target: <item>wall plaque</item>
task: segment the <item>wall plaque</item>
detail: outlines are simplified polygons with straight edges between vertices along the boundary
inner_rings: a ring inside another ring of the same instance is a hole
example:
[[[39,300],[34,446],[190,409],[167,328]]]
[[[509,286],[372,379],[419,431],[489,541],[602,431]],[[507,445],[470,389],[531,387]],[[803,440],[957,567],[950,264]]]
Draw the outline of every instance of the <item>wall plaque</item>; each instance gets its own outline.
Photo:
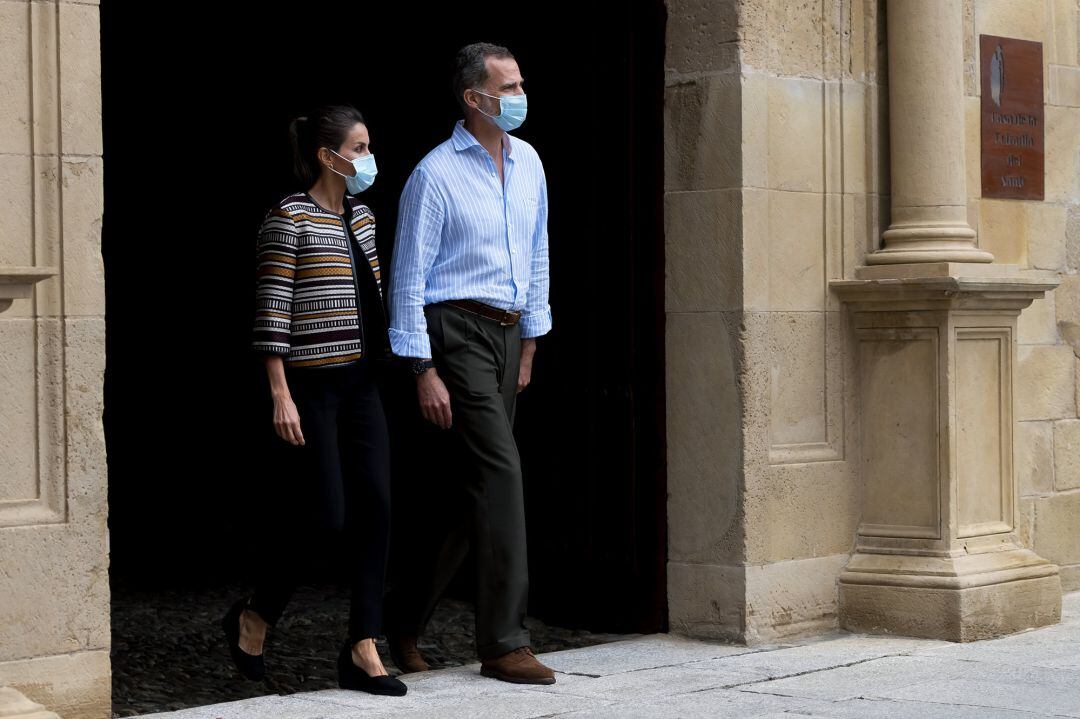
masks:
[[[980,35],[981,107],[981,162],[982,196],[988,198],[1042,200],[1044,196],[1044,120],[1042,43],[987,35]]]

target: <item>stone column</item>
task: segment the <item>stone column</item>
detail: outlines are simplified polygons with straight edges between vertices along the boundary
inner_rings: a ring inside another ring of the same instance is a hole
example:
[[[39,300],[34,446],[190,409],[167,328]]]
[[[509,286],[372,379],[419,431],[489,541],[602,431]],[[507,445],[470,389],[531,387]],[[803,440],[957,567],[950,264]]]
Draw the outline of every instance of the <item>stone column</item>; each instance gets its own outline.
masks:
[[[865,258],[870,265],[939,262],[991,263],[994,256],[975,247],[976,232],[968,225],[964,141],[963,24],[961,0],[887,0],[887,22],[891,184],[891,225],[883,235],[883,248]]]

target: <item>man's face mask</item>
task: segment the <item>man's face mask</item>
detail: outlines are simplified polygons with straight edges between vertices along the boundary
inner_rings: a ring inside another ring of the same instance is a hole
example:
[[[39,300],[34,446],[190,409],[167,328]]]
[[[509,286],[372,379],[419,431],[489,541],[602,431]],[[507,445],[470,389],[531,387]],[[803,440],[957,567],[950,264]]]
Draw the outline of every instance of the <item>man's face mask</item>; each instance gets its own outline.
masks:
[[[476,93],[499,101],[500,111],[499,115],[490,115],[478,107],[482,113],[488,116],[501,129],[508,132],[517,129],[524,122],[527,112],[527,98],[526,94],[493,96],[474,89]]]

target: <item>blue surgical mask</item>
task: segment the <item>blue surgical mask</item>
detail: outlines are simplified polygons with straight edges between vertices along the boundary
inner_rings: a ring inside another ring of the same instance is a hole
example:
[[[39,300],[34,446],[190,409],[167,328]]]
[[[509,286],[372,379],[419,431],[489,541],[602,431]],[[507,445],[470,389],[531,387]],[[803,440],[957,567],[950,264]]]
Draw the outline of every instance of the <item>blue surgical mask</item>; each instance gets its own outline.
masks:
[[[499,128],[507,132],[517,129],[524,122],[527,112],[527,98],[525,94],[517,95],[503,95],[496,97],[476,90],[477,93],[498,100],[500,104],[500,115],[488,115]],[[487,114],[481,109],[481,113]]]
[[[352,164],[356,173],[352,176],[345,175],[330,167],[332,171],[344,177],[348,193],[353,195],[361,193],[371,186],[378,172],[374,156],[370,153],[356,158],[350,161],[331,149],[330,151],[334,154]]]

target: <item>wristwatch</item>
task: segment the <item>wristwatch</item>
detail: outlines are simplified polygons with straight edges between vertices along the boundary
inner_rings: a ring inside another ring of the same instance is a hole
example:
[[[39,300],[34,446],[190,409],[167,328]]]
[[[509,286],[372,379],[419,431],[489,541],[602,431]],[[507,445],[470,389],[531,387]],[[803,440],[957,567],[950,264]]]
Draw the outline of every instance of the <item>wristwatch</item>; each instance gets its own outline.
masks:
[[[415,376],[421,376],[428,370],[434,367],[434,363],[431,359],[413,358],[410,364],[410,368]]]

